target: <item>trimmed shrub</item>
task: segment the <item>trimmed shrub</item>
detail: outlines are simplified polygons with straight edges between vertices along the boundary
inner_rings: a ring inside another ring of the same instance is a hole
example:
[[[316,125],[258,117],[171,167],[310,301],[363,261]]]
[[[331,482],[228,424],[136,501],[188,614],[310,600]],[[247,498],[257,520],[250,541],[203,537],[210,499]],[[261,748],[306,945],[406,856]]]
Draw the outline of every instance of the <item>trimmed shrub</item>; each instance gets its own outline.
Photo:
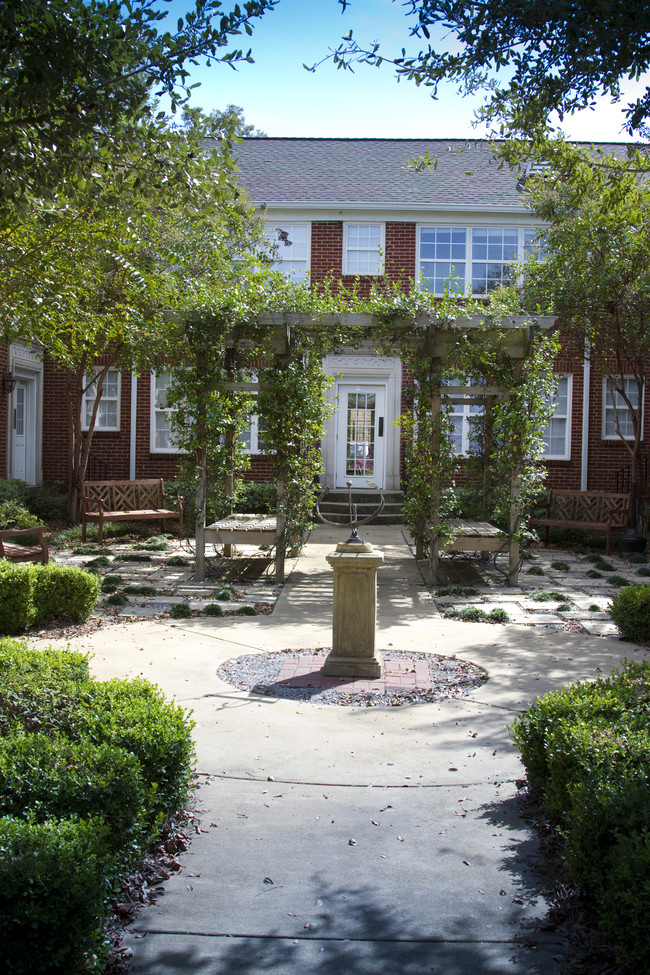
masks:
[[[191,609],[186,603],[180,603],[172,606],[170,612],[170,616],[175,619],[184,619],[191,618]]]
[[[568,572],[571,570],[569,564],[563,561],[553,561],[550,567],[557,571]]]
[[[124,748],[136,756],[141,766],[143,780],[147,788],[155,787],[153,812],[167,814],[183,807],[187,801],[195,753],[190,730],[195,726],[188,713],[174,703],[167,702],[159,688],[140,677],[127,680],[116,679],[90,685],[91,705],[79,729],[97,744],[108,743]]]
[[[650,959],[648,920],[650,909],[650,729],[650,663],[627,663],[607,679],[569,686],[541,697],[527,713],[516,720],[510,732],[520,748],[531,783],[541,786],[549,809],[558,817],[566,842],[567,866],[571,877],[598,906],[602,922],[614,937],[621,961],[635,971],[647,970]]]
[[[240,616],[256,616],[257,614],[255,608],[251,606],[243,605],[237,609],[236,614]]]
[[[53,619],[64,618],[79,622],[86,620],[94,608],[100,593],[100,584],[94,575],[77,568],[53,565],[11,563],[0,559],[0,634],[13,634],[23,631],[33,624]]]
[[[106,872],[110,862],[106,845],[108,826],[100,820],[51,819],[40,823],[8,816],[0,818],[0,939],[5,970],[9,975],[71,975],[104,968],[91,962],[91,956],[104,953],[103,927],[107,916],[109,888],[106,881]]]
[[[635,642],[650,640],[650,585],[628,585],[614,596],[609,612],[611,618],[624,636]]]
[[[66,618],[76,622],[83,622],[90,616],[100,595],[101,587],[97,577],[79,568],[49,564],[33,566],[33,597],[36,623],[54,619]]]
[[[218,604],[212,603],[205,606],[203,611],[204,615],[208,616],[217,617],[221,617],[224,615],[222,607]]]
[[[650,575],[650,570],[647,566],[643,566],[637,570],[637,574],[643,577],[649,577]]]
[[[50,648],[41,651],[32,649],[24,642],[6,638],[0,640],[0,735],[7,735],[20,731],[39,731],[44,734],[52,735],[61,731],[69,732],[73,724],[78,727],[91,701],[88,692],[89,672],[87,656],[77,652]]]
[[[124,749],[106,743],[99,745],[86,741],[74,742],[60,735],[51,739],[41,733],[8,737],[0,741],[0,814],[24,818],[28,810],[32,820],[42,822],[49,818],[79,818],[100,817],[108,826],[111,832],[107,839],[124,869],[133,864],[144,848],[143,812],[147,803],[138,760]]]
[[[607,856],[605,866],[610,881],[601,893],[600,913],[603,925],[612,935],[617,946],[619,961],[630,971],[650,971],[650,940],[648,936],[648,913],[650,906],[650,828],[639,831],[630,831],[618,836]]]
[[[522,760],[531,784],[546,790],[549,778],[549,739],[556,727],[562,728],[582,722],[592,723],[599,726],[616,724],[629,708],[647,707],[650,703],[650,664],[639,665],[628,662],[620,673],[615,671],[610,678],[600,680],[595,683],[587,682],[576,683],[545,694],[523,715],[517,718],[510,727],[511,736],[521,751]]]
[[[32,591],[32,566],[25,564],[15,564],[0,558],[0,634],[15,634],[23,631],[31,625],[35,615]]]

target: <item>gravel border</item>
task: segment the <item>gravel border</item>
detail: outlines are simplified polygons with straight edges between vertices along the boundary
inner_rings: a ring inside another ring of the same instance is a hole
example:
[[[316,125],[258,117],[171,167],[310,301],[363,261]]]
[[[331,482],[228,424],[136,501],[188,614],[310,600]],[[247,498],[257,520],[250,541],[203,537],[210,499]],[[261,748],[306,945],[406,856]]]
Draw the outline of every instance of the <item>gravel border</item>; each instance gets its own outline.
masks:
[[[290,687],[276,681],[287,656],[312,655],[319,652],[328,653],[330,648],[308,649],[289,649],[245,655],[228,660],[217,669],[217,676],[237,688],[257,695],[296,700],[321,706],[336,705],[359,707],[390,707],[462,697],[479,687],[488,679],[487,673],[477,665],[450,657],[416,651],[380,650],[383,659],[397,659],[424,660],[428,662],[431,684],[427,688],[404,691],[349,691],[344,683],[340,688]]]

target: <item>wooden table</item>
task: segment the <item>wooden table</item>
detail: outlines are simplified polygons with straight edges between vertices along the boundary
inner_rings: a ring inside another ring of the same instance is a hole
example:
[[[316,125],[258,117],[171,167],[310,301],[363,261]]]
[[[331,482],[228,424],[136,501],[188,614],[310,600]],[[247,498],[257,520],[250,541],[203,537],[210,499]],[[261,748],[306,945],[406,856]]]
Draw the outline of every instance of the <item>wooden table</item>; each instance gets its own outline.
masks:
[[[272,547],[276,544],[277,520],[275,515],[250,513],[252,514],[234,514],[205,527],[205,543],[221,546],[230,545],[251,545],[256,546],[267,545]]]
[[[441,535],[431,533],[430,562],[432,582],[438,582],[438,575],[440,555],[447,552],[465,552],[469,551],[493,553],[510,551],[509,585],[517,585],[517,573],[513,571],[513,567],[518,561],[519,554],[517,541],[510,542],[504,532],[488,522],[466,519],[450,519],[448,523],[449,527],[449,534]]]

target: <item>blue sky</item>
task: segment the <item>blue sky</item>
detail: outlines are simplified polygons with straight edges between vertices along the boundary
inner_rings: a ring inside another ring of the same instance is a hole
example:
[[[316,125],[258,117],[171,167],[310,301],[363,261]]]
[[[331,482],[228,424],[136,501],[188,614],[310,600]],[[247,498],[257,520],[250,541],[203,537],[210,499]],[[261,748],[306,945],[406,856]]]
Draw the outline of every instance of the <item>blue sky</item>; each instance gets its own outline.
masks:
[[[239,44],[245,49],[251,46],[255,64],[243,64],[236,72],[224,65],[194,68],[191,80],[201,82],[191,101],[205,110],[222,109],[231,103],[243,107],[246,120],[270,136],[323,137],[458,138],[482,136],[485,132],[472,126],[473,111],[481,99],[460,98],[453,86],[448,86],[439,99],[434,102],[426,90],[406,81],[398,82],[388,65],[378,69],[359,65],[354,72],[336,70],[330,61],[311,75],[302,66],[320,61],[351,27],[360,43],[380,40],[386,53],[410,46],[419,49],[409,37],[409,19],[400,0],[352,0],[343,14],[337,0],[281,0],[276,9],[256,21],[252,38],[243,34]],[[565,120],[563,128],[569,138],[587,141],[625,141],[627,137],[620,131],[623,119],[620,110],[604,99],[596,109]],[[184,0],[174,0],[170,7],[175,17],[188,9]],[[232,2],[225,0],[224,9],[231,9]]]

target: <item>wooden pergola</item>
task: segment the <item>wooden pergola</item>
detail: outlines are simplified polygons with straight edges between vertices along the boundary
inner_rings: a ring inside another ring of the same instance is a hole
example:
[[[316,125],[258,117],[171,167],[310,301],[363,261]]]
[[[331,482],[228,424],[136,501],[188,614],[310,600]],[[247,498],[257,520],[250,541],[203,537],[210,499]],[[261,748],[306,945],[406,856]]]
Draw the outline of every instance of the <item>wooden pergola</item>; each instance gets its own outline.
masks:
[[[485,318],[474,316],[456,320],[452,325],[432,316],[422,316],[411,320],[396,318],[390,321],[390,329],[398,343],[414,352],[424,366],[431,390],[430,413],[435,424],[443,409],[444,398],[480,397],[488,416],[495,401],[499,398],[512,396],[512,389],[487,385],[443,385],[441,381],[445,363],[453,363],[454,350],[460,335],[472,336],[473,332],[485,334]],[[440,493],[438,485],[432,495],[432,510],[428,525],[420,525],[421,533],[430,539],[428,557],[430,581],[437,581],[440,552],[446,550],[509,551],[507,580],[509,585],[517,585],[519,561],[519,514],[515,502],[511,506],[509,530],[506,534],[490,526],[449,525],[449,532],[443,535],[430,529],[439,522]],[[275,369],[281,371],[292,358],[291,328],[308,325],[321,329],[346,327],[360,329],[369,337],[378,330],[378,318],[370,314],[350,313],[335,314],[271,313],[260,316],[254,324],[269,329],[268,349]],[[492,329],[492,341],[499,344],[499,350],[512,359],[514,378],[521,376],[523,364],[529,348],[533,329],[550,329],[556,320],[548,316],[502,316]],[[196,579],[205,579],[207,468],[205,451],[197,458],[201,483],[197,493],[196,552]],[[277,484],[278,500],[275,534],[276,579],[281,583],[285,577],[286,539],[286,519],[284,513],[286,485],[280,477]],[[233,376],[233,380],[220,384],[219,391],[234,395],[244,392],[254,395],[259,393],[260,383],[239,383]],[[245,328],[231,334],[226,345],[247,341]],[[510,490],[513,498],[517,495],[519,473],[515,466]],[[492,447],[487,436],[485,446],[486,455]],[[417,555],[422,559],[425,553],[421,551]],[[230,475],[234,482],[235,470]]]

